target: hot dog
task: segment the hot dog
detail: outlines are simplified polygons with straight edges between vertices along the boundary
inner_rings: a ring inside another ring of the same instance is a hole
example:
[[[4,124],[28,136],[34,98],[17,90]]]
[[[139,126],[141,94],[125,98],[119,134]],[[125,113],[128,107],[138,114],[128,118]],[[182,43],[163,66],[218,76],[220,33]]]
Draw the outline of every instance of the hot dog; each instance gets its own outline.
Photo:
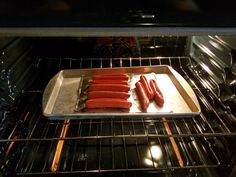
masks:
[[[143,111],[147,111],[147,109],[149,105],[150,102],[149,99],[146,94],[143,86],[141,82],[140,83],[139,81],[135,83],[136,88],[136,92],[138,96],[138,99],[141,105],[141,107]]]
[[[150,81],[151,90],[152,89],[154,93],[154,99],[157,105],[161,107],[163,106],[164,102],[164,100],[163,95],[158,86],[156,80],[152,79]]]
[[[154,95],[154,99],[156,104],[160,107],[162,107],[164,105],[164,101],[163,97],[158,93],[160,92],[155,92]]]
[[[85,102],[85,107],[88,108],[123,108],[127,109],[131,107],[132,105],[133,104],[125,99],[111,98],[96,98],[94,99],[90,99]]]
[[[89,86],[88,91],[116,91],[127,92],[131,89],[130,88],[128,85],[118,84],[92,84],[90,85]]]
[[[115,112],[129,112],[129,108],[88,108],[87,107],[86,112],[96,113],[100,113]]]
[[[119,74],[121,75],[95,75],[93,76],[93,80],[121,80],[128,81],[128,79],[129,79],[127,75],[123,74]]]
[[[92,80],[88,83],[91,84],[119,84],[128,85],[128,82],[124,80]]]
[[[155,79],[151,79],[150,81],[150,85],[152,89],[153,91],[157,90],[155,91],[159,92],[159,93],[163,98],[163,95],[160,89],[159,88],[159,87]],[[152,87],[153,87],[154,88],[152,88]]]
[[[99,98],[113,98],[128,99],[130,95],[130,94],[126,92],[114,91],[92,91],[87,93],[87,97],[88,99]]]
[[[142,84],[144,88],[146,94],[150,101],[153,99],[154,95],[154,94],[148,82],[146,77],[143,75],[140,76],[140,81]]]

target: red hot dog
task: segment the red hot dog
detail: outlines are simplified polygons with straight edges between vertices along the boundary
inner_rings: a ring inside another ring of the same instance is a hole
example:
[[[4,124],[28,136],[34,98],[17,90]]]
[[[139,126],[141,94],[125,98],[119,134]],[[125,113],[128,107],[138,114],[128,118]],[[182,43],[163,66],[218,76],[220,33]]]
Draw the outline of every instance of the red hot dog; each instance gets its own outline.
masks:
[[[164,104],[164,100],[162,96],[161,96],[159,92],[155,92],[154,95],[154,99],[156,104],[160,107],[162,107]]]
[[[115,112],[127,112],[128,114],[129,110],[128,108],[87,108],[86,110],[87,112],[96,113],[100,113]]]
[[[154,99],[157,105],[161,107],[163,106],[164,102],[164,100],[163,95],[158,86],[156,80],[152,79],[150,81],[151,90],[152,89],[154,93]]]
[[[151,83],[153,88],[151,89],[155,89],[152,91],[156,91],[155,90],[159,92],[159,93],[163,98],[163,95],[160,89],[159,88],[159,87],[155,79],[151,79],[150,81],[150,85],[151,87]]]
[[[128,79],[129,79],[127,75],[123,74],[119,75],[95,75],[93,76],[93,80],[121,80],[128,81]]]
[[[127,92],[131,89],[130,88],[128,85],[118,84],[92,84],[90,85],[89,86],[88,91],[116,91]]]
[[[143,75],[140,76],[140,81],[142,84],[144,88],[145,92],[148,97],[150,101],[154,98],[154,94],[148,82],[146,77]]]
[[[127,109],[131,107],[132,105],[133,104],[125,99],[109,98],[96,98],[94,99],[90,99],[85,102],[85,107],[88,108],[123,108]]]
[[[88,83],[91,84],[119,84],[128,85],[128,82],[124,80],[92,80]]]
[[[87,97],[88,99],[101,98],[113,98],[128,99],[130,95],[130,94],[126,92],[112,91],[92,91],[87,93]]]
[[[141,82],[140,83],[139,81],[135,83],[137,95],[138,95],[138,98],[141,105],[141,107],[143,111],[147,111],[147,109],[149,105],[150,101],[149,103],[149,99],[146,94],[143,86]]]

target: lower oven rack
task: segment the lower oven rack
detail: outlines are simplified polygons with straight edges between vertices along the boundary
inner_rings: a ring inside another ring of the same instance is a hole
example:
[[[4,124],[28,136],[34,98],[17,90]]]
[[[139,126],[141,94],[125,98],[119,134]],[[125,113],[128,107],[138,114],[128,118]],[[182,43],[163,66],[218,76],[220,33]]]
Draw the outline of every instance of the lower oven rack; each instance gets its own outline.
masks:
[[[230,167],[230,159],[234,150],[228,148],[226,143],[229,138],[236,137],[235,124],[235,118],[228,106],[218,98],[214,98],[214,88],[218,86],[213,82],[207,85],[198,76],[199,72],[192,69],[197,65],[188,57],[154,57],[150,58],[118,58],[114,59],[82,58],[78,59],[68,58],[43,58],[39,59],[37,64],[38,70],[43,71],[39,77],[41,78],[45,77],[45,84],[58,70],[68,68],[104,68],[158,65],[164,64],[172,66],[176,70],[187,80],[194,90],[199,100],[203,112],[199,116],[188,118],[183,117],[176,119],[173,116],[167,119],[137,118],[122,117],[91,120],[73,120],[69,122],[57,121],[50,121],[42,115],[41,105],[42,91],[36,90],[25,91],[22,96],[25,103],[23,108],[16,111],[16,115],[21,116],[14,120],[15,122],[14,126],[9,126],[2,130],[0,142],[4,153],[1,152],[1,157],[4,164],[5,170],[9,175],[11,170],[16,175],[20,176],[35,175],[74,175],[79,174],[84,175],[97,173],[110,175],[114,172],[119,173],[127,173],[138,177],[137,173],[153,172],[163,174],[166,176],[176,176],[177,173],[187,177],[187,174],[203,176],[207,173],[214,174],[216,169]],[[63,147],[60,154],[57,168],[55,172],[51,172],[51,168],[57,145],[59,141],[63,141]],[[175,150],[169,138],[174,138],[185,166],[180,166]],[[166,121],[171,129],[171,135],[168,133],[164,124]],[[66,125],[68,126],[65,136],[61,136],[61,132]]]

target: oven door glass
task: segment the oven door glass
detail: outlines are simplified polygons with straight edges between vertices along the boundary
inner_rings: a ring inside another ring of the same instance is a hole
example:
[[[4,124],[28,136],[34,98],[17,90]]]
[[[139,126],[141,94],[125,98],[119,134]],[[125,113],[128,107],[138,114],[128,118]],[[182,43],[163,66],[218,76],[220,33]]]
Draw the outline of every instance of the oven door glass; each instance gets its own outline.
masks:
[[[0,0],[0,27],[28,27],[64,27],[62,26],[71,27],[127,27],[154,26],[181,27],[188,26],[192,27],[197,26],[212,27],[236,27],[236,15],[234,12],[234,8],[233,1],[226,0],[224,1],[217,1],[209,0],[205,1],[199,0],[112,0],[60,0],[9,0]]]

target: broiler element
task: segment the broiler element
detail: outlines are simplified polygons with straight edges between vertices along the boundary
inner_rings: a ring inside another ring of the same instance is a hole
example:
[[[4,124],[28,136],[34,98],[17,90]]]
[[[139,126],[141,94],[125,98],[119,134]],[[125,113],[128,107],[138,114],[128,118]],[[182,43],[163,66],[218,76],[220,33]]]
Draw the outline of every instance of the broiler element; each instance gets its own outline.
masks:
[[[172,145],[177,158],[179,163],[180,167],[184,167],[184,163],[180,153],[179,150],[179,149],[174,138],[172,137],[170,137],[170,140]],[[172,133],[168,123],[166,120],[167,119],[163,117],[162,119],[163,121],[164,126],[168,135],[172,135]]]
[[[61,157],[61,153],[63,148],[64,142],[64,140],[59,140],[57,144],[53,160],[51,167],[51,171],[53,172],[57,171],[59,163],[60,157]],[[69,120],[65,120],[64,122],[60,136],[60,138],[65,138],[65,136],[66,136],[70,121]]]

